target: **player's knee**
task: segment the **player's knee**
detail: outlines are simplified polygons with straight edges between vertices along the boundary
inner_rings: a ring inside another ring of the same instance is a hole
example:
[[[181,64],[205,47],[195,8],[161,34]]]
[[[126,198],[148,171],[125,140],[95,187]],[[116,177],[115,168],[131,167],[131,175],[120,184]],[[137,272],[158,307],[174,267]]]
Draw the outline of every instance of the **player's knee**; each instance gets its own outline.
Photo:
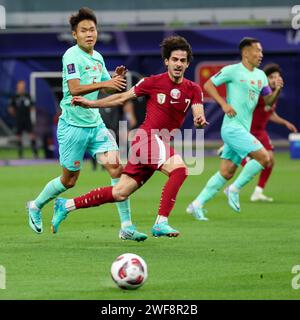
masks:
[[[61,181],[65,188],[69,189],[74,187],[76,184],[77,178],[79,177],[75,176],[74,177],[66,178],[63,177],[61,180]]]
[[[225,178],[227,180],[229,180],[234,176],[235,170],[234,170],[230,168],[222,168],[220,171],[221,176]]]
[[[268,153],[264,153],[262,157],[260,162],[263,167],[265,168],[270,166],[271,164],[271,159]]]
[[[118,184],[114,186],[113,191],[113,196],[116,201],[122,201],[127,200],[128,196],[129,198],[129,193],[125,186],[123,185],[118,185]]]

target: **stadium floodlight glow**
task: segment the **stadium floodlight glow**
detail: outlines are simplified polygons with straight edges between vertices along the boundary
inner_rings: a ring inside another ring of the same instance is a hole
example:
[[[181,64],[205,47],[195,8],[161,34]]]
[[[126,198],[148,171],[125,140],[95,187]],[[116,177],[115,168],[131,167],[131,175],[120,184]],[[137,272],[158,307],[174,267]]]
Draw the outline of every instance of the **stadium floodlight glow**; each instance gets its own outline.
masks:
[[[4,6],[0,5],[0,29],[6,29],[6,11]]]

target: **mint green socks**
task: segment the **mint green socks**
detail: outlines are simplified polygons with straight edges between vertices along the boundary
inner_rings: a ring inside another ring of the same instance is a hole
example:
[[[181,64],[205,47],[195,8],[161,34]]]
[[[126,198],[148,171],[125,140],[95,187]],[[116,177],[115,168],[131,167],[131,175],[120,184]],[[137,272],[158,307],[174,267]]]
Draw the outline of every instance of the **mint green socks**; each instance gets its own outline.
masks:
[[[121,227],[124,228],[128,226],[132,225],[131,218],[131,213],[130,202],[129,197],[128,199],[121,202],[116,202],[116,204],[118,211],[121,223]],[[111,181],[111,185],[113,186],[115,185],[119,182],[119,178],[115,178],[114,180],[112,177]]]
[[[245,185],[257,174],[264,168],[259,162],[254,159],[248,161],[237,178],[233,183],[233,186],[237,188],[239,190]]]
[[[214,197],[217,192],[226,184],[227,180],[221,175],[219,171],[213,175],[208,181],[205,187],[197,197],[195,201],[197,201],[202,207],[209,200]]]
[[[42,191],[34,201],[35,205],[40,209],[51,200],[55,198],[60,194],[66,190],[65,186],[63,185],[61,181],[61,177],[57,177],[49,182],[44,188]]]

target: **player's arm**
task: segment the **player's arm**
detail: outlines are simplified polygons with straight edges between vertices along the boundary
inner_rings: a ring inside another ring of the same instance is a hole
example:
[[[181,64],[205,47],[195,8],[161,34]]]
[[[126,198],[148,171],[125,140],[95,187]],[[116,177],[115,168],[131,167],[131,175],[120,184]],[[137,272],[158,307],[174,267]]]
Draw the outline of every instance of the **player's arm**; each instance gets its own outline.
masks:
[[[113,79],[119,76],[125,79],[126,74],[128,71],[128,70],[125,66],[121,65],[122,66],[117,66],[112,76],[112,80]],[[111,94],[115,93],[122,90],[118,90],[111,88],[106,88],[101,90],[102,93]]]
[[[203,128],[208,124],[209,124],[206,120],[204,112],[204,109],[202,104],[194,104],[193,106],[192,104],[192,109],[194,125],[197,128]]]
[[[204,84],[204,88],[207,92],[221,107],[225,114],[226,114],[230,117],[234,117],[236,114],[236,112],[232,106],[228,104],[227,103],[220,95],[217,90],[211,79],[210,79]]]
[[[11,98],[8,105],[7,110],[9,114],[13,117],[16,117],[16,111],[15,102],[14,98]]]
[[[275,103],[279,96],[282,89],[284,85],[283,79],[280,77],[276,80],[275,89],[272,93],[263,96],[265,104],[271,106]]]
[[[122,106],[126,101],[135,97],[134,89],[132,87],[130,90],[125,92],[112,95],[108,97],[96,100],[89,100],[81,96],[77,96],[73,97],[72,101],[72,105],[79,106],[86,108],[109,108],[113,107]]]
[[[99,90],[105,89],[117,91],[121,91],[125,89],[126,87],[126,79],[120,76],[118,76],[106,81],[98,82],[86,85],[84,85],[80,84],[80,79],[74,79],[68,80],[68,84],[69,90],[72,96],[76,96],[83,95]]]
[[[285,119],[281,117],[274,111],[271,115],[269,120],[277,124],[284,126],[292,132],[294,133],[298,132],[298,131],[294,124],[293,124]]]

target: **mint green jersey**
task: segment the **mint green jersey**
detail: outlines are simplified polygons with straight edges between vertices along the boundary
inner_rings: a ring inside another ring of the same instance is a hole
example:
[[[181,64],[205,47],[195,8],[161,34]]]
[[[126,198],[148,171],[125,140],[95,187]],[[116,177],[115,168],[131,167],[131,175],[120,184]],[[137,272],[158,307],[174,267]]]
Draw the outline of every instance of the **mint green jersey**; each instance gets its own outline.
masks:
[[[267,95],[271,93],[271,90],[269,86],[267,77],[263,71],[257,68],[252,71],[249,70],[241,63],[226,66],[218,73],[211,78],[212,83],[216,86],[226,83],[226,99],[228,104],[232,106],[237,113],[235,117],[230,118],[225,113],[222,126],[243,126],[248,132],[250,130],[253,112],[257,104],[260,94]]]
[[[62,110],[62,114],[60,117],[67,123],[74,126],[83,127],[95,127],[103,122],[98,109],[86,109],[84,108],[71,106],[71,102],[72,96],[68,87],[68,80],[75,79],[79,79],[82,85],[92,84],[92,83],[110,80],[111,78],[106,68],[102,55],[94,50],[92,56],[84,51],[77,45],[75,45],[67,50],[63,56],[62,60],[63,66],[63,70],[62,74],[63,80],[63,98],[61,101],[60,106]],[[85,95],[83,96],[90,100],[97,100],[99,91],[98,90]]]

